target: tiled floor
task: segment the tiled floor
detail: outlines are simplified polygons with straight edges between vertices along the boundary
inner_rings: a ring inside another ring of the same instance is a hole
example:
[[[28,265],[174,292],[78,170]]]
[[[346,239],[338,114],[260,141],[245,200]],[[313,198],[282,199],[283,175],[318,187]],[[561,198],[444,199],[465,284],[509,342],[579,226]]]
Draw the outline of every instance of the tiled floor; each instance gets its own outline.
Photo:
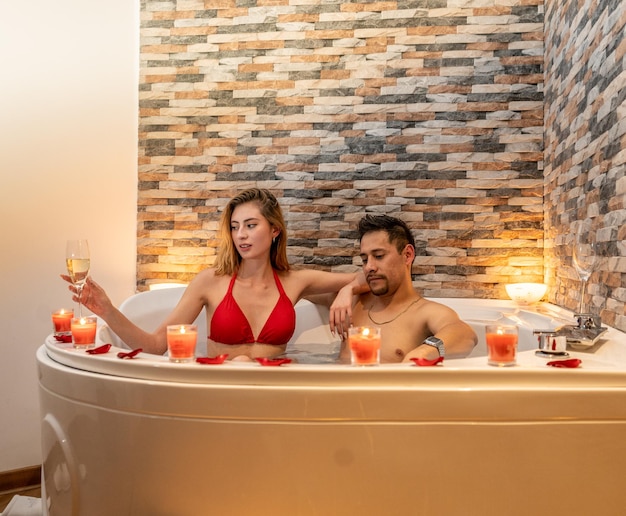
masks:
[[[40,485],[36,487],[29,487],[24,489],[0,492],[0,514],[7,507],[12,498],[16,495],[37,497],[41,497],[41,490]]]

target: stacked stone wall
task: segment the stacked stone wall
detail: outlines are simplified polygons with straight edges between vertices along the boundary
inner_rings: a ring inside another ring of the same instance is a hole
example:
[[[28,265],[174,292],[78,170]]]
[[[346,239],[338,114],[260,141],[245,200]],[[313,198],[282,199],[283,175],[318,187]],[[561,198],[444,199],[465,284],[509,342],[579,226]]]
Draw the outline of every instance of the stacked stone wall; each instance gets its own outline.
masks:
[[[539,0],[486,1],[482,0],[430,0],[370,2],[275,0],[143,1],[141,7],[138,263],[138,285],[141,290],[153,282],[186,281],[213,261],[216,250],[216,229],[220,211],[230,196],[249,185],[270,188],[280,199],[288,222],[290,260],[295,264],[333,270],[352,270],[358,266],[355,226],[364,213],[387,213],[404,219],[415,232],[419,252],[413,268],[415,285],[427,296],[460,297],[504,297],[503,284],[515,281],[543,281],[543,5]]]
[[[626,331],[625,307],[626,303],[626,179],[624,175],[626,168],[626,4],[618,0],[562,0],[546,3],[545,176],[545,259],[546,281],[550,288],[549,299],[557,304],[578,312],[580,305],[580,280],[572,264],[572,249],[577,221],[591,217],[596,229],[599,253],[597,270],[592,274],[584,299],[583,310],[601,314],[604,322]]]

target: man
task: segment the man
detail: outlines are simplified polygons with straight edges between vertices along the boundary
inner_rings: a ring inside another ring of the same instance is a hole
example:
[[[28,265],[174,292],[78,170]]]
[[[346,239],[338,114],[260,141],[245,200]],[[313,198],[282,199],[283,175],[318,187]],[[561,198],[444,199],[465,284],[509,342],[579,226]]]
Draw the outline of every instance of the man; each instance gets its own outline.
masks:
[[[410,229],[403,221],[386,215],[367,215],[359,222],[360,254],[363,264],[363,269],[370,291],[356,296],[352,314],[352,326],[373,326],[381,328],[381,362],[401,362],[420,357],[433,360],[440,356],[451,357],[463,357],[468,355],[476,344],[477,336],[469,325],[461,321],[455,311],[439,303],[423,299],[412,286],[411,269],[415,256],[415,244]],[[344,339],[341,354],[342,360],[347,361],[350,354],[347,343]]]

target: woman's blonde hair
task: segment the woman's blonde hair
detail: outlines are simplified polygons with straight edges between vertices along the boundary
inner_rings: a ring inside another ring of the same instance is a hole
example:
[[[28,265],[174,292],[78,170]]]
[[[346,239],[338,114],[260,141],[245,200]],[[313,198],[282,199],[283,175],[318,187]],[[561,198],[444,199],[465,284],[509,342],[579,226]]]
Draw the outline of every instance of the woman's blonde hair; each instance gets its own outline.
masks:
[[[290,268],[287,258],[286,226],[281,208],[275,197],[268,189],[251,188],[243,191],[230,200],[221,216],[219,232],[220,240],[220,245],[215,263],[216,275],[231,275],[237,272],[242,259],[234,244],[231,233],[231,220],[234,209],[241,205],[252,202],[256,203],[259,207],[262,215],[272,227],[278,229],[279,233],[273,240],[270,250],[270,259],[272,267],[276,270],[285,271]]]

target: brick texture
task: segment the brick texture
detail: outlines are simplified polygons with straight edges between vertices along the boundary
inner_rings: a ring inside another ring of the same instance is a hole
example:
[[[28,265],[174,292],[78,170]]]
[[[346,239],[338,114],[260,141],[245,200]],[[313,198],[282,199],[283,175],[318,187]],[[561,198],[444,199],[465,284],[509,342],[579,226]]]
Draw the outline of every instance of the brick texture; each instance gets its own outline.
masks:
[[[543,280],[543,173],[542,169],[543,79],[543,9],[540,1],[491,2],[459,0],[369,2],[272,0],[223,0],[217,1],[141,2],[138,260],[138,285],[141,290],[152,282],[189,280],[197,271],[211,264],[215,253],[215,231],[221,208],[234,192],[253,185],[272,189],[280,199],[288,222],[290,260],[295,264],[333,270],[353,270],[357,265],[355,223],[366,213],[388,213],[406,220],[414,231],[419,248],[413,271],[415,284],[426,296],[463,297],[503,297],[505,282]]]
[[[618,0],[570,0],[546,3],[545,176],[545,273],[551,301],[578,312],[580,300],[580,281],[571,260],[576,221],[589,217],[595,222],[599,256],[597,270],[591,276],[584,299],[584,309],[600,315],[605,323],[626,331],[626,224],[626,180],[624,176],[626,164],[626,77],[625,59],[626,47],[626,4]]]
[[[591,278],[587,300],[611,324],[625,330],[626,270],[623,221],[626,184],[624,177],[624,31],[626,8],[617,0],[548,2],[545,16],[543,0],[425,0],[378,2],[271,0],[141,1],[138,251],[138,289],[162,281],[185,281],[214,262],[217,223],[221,209],[233,193],[250,186],[268,187],[280,198],[288,224],[290,262],[329,270],[354,270],[357,266],[355,224],[366,213],[387,213],[406,220],[418,240],[413,282],[426,296],[505,298],[504,284],[515,281],[547,281],[550,301],[577,310],[580,283],[571,265],[571,231],[574,220],[596,214],[604,258],[601,270]]]

